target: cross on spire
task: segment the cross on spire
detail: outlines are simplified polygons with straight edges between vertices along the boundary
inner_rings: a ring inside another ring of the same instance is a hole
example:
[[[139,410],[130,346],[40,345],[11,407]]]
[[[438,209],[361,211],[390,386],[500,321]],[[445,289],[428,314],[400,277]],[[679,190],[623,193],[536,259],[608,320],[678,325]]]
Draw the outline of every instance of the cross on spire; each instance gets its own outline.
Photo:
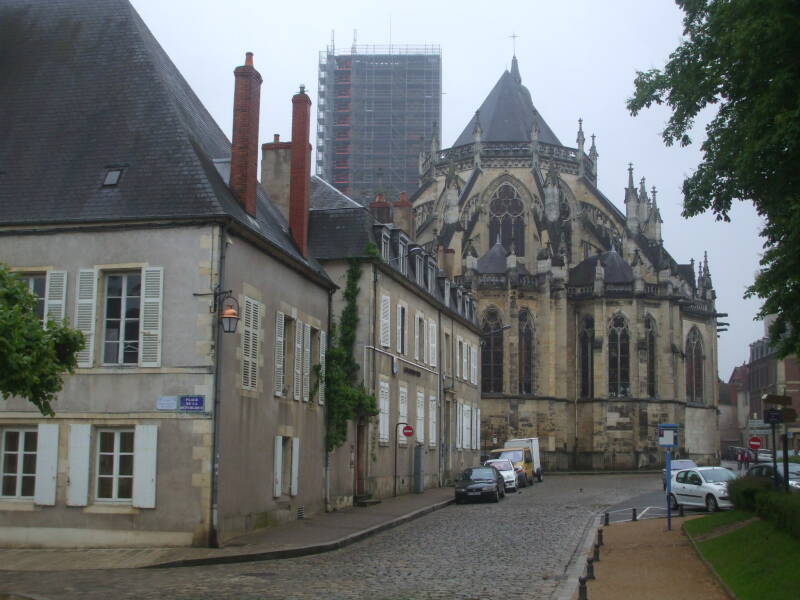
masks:
[[[521,36],[516,34],[516,33],[512,31],[512,35],[508,36],[508,37],[512,39],[513,56],[516,56],[516,39]]]

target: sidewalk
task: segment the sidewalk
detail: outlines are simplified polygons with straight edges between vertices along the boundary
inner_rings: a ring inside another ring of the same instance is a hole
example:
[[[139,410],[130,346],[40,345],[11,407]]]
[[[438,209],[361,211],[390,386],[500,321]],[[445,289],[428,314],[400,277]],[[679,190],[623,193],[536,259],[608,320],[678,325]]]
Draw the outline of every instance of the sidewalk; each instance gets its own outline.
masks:
[[[354,507],[330,513],[322,513],[306,519],[260,530],[231,540],[222,548],[125,548],[103,549],[0,549],[0,571],[38,571],[191,566],[275,559],[319,553],[337,549],[448,505],[453,501],[453,488],[435,488],[427,490],[422,494],[411,494],[385,499],[381,503],[366,508]]]

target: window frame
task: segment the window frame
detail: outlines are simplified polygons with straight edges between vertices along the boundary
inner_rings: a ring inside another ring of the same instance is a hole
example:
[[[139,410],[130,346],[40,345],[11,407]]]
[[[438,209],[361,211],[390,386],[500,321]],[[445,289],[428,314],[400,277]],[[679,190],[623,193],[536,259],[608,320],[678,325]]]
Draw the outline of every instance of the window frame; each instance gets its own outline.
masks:
[[[398,269],[403,276],[407,275],[407,266],[408,244],[408,239],[404,236],[400,235],[398,241],[398,254],[397,258],[398,264]]]
[[[616,314],[611,317],[608,328],[608,391],[609,397],[630,397],[630,332],[627,319],[621,314]]]
[[[108,367],[138,367],[140,363],[144,295],[143,284],[144,286],[143,269],[138,270],[110,270],[102,273],[103,287],[103,294],[102,298],[103,304],[102,331],[101,366]],[[127,296],[128,278],[131,274],[139,277],[139,312],[136,339],[136,353],[135,360],[131,362],[125,362],[124,358],[126,342],[131,344],[131,340],[125,341],[124,334],[128,319],[124,316],[127,310],[128,299],[135,296]],[[120,339],[108,341],[107,339],[109,316],[108,318],[109,299],[108,287],[112,277],[122,277],[121,288],[123,295],[119,296],[120,302],[119,318],[110,320],[119,320],[119,335]],[[109,344],[117,344],[117,360],[112,362],[106,360],[106,349]]]
[[[39,450],[38,443],[38,429],[34,427],[6,427],[0,428],[0,500],[14,500],[33,501],[36,494],[37,463]],[[15,473],[9,473],[5,472],[6,459],[6,454],[13,454],[17,456]],[[7,449],[7,437],[9,433],[18,433],[17,449],[12,452]],[[4,494],[6,477],[13,477],[15,481],[15,492],[12,496]],[[25,450],[25,443],[29,434],[36,434],[35,448],[32,452]],[[33,487],[30,495],[22,495],[25,479],[30,477],[33,479]],[[33,455],[33,473],[25,471],[25,455]]]
[[[47,320],[47,272],[15,272],[16,277],[21,281],[27,285],[29,293],[36,297],[37,301],[36,308],[36,312],[42,327],[46,324]],[[35,284],[41,280],[41,295],[39,295],[35,289]]]
[[[95,445],[94,454],[94,499],[96,503],[125,504],[133,504],[134,496],[134,465],[136,453],[136,437],[135,428],[125,427],[116,428],[100,427],[95,430],[94,441]],[[114,450],[110,453],[112,457],[112,473],[110,477],[100,473],[100,465],[101,455],[109,455],[109,452],[101,452],[101,435],[109,433],[114,434]],[[100,496],[100,478],[112,478],[112,497],[108,498]],[[131,467],[129,475],[121,475],[119,472],[120,456],[131,456]],[[120,478],[130,479],[130,497],[124,498],[119,497],[119,482]],[[121,452],[121,436],[124,432],[131,436],[132,448],[130,452]]]

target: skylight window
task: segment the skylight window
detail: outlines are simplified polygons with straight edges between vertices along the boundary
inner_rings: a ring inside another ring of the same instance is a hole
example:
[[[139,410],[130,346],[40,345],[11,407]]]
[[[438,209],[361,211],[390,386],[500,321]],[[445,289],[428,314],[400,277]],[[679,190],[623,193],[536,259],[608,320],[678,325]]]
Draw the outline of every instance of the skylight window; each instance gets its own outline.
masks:
[[[110,168],[106,173],[103,183],[103,187],[108,187],[115,186],[118,184],[122,174],[123,168]]]

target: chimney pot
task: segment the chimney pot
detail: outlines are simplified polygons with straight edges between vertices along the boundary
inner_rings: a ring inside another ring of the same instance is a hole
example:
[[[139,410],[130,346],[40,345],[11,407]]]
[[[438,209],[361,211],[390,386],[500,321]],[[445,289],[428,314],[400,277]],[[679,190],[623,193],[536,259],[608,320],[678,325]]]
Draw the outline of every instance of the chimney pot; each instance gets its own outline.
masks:
[[[292,98],[292,132],[291,149],[289,222],[291,235],[304,257],[308,256],[308,230],[310,195],[310,112],[311,100],[302,90]]]
[[[252,53],[247,52],[245,64],[234,69],[235,81],[231,159],[231,167],[229,185],[235,197],[246,212],[252,216],[256,216],[256,201],[258,153],[258,131],[259,121],[261,76],[253,66]]]
[[[248,66],[253,66],[253,53],[251,52],[246,52],[246,58],[245,65]]]

